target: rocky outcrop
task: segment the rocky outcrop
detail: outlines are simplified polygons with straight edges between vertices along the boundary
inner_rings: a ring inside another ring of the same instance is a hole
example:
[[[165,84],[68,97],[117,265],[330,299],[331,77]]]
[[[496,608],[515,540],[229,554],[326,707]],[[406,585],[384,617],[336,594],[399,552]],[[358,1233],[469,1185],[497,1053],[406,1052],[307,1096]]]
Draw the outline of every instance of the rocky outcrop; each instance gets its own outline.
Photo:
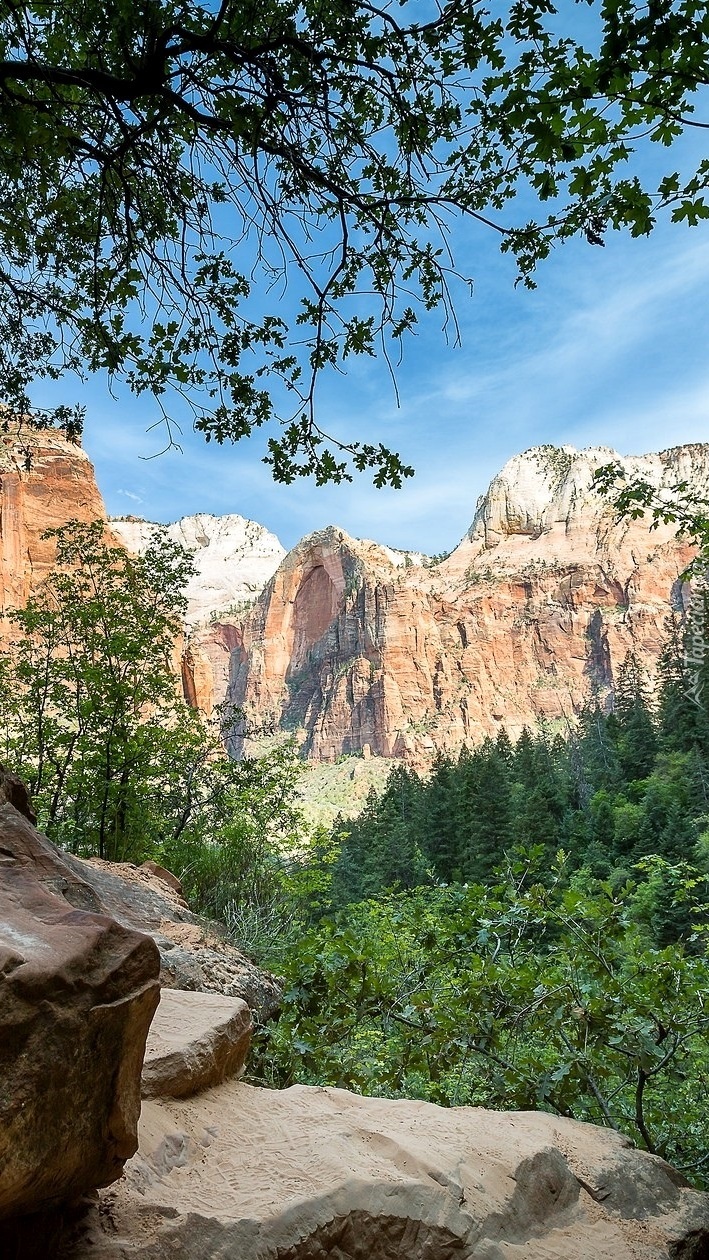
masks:
[[[23,781],[16,775],[9,771],[0,762],[0,804],[10,804],[25,818],[34,825],[37,819],[32,806],[32,802],[27,788]]]
[[[188,703],[209,716],[215,707],[227,698],[230,685],[232,662],[235,653],[240,652],[243,642],[240,624],[215,620],[205,627],[197,627],[189,634],[182,657],[182,677],[183,693]]]
[[[156,537],[165,536],[193,554],[196,572],[188,587],[187,627],[208,623],[210,629],[176,645],[175,669],[179,675],[181,654],[184,693],[188,702],[208,713],[224,698],[228,685],[231,653],[242,641],[233,622],[218,623],[215,619],[220,612],[242,617],[286,554],[278,539],[264,527],[235,514],[219,517],[201,513],[165,526],[129,517],[115,519],[107,529],[107,538],[140,554]],[[52,569],[55,552],[54,542],[42,535],[73,520],[83,523],[106,519],[106,511],[89,458],[77,442],[67,440],[60,430],[36,428],[0,418],[0,641],[11,637],[11,626],[4,615],[11,608],[22,607]]]
[[[72,519],[87,523],[106,517],[104,504],[96,484],[93,467],[86,454],[77,443],[67,440],[59,430],[37,430],[4,420],[0,430],[0,618],[7,609],[21,607],[51,569],[55,552],[53,540],[41,537],[49,529],[62,526]]]
[[[218,925],[190,912],[175,884],[175,877],[168,872],[157,874],[155,864],[149,863],[139,868],[127,863],[112,863],[96,858],[84,860],[64,853],[63,862],[82,891],[68,890],[63,895],[75,898],[80,895],[83,906],[112,917],[121,925],[150,935],[160,951],[160,981],[164,988],[217,994],[243,999],[260,1019],[268,1018],[278,1007],[280,989],[274,977],[255,966],[225,939]]]
[[[147,1098],[189,1096],[238,1075],[243,1069],[250,1045],[252,1023],[250,1010],[243,1000],[210,993],[184,992],[164,989],[148,1037],[142,1075],[142,1097]]]
[[[331,528],[306,538],[286,557],[241,629],[230,656],[229,697],[245,710],[247,731],[295,730],[305,756],[326,761],[362,750],[425,764],[438,749],[452,752],[506,726],[513,736],[541,718],[567,724],[591,695],[611,704],[617,667],[631,647],[650,672],[659,656],[667,613],[684,609],[689,594],[680,577],[692,554],[670,525],[650,531],[646,520],[616,520],[612,508],[591,487],[594,469],[616,457],[610,449],[541,448],[511,459],[479,503],[469,534],[446,560],[427,567]],[[655,455],[622,460],[629,476],[643,476],[668,495],[679,480],[709,494],[709,446],[686,446]],[[233,749],[243,746],[237,730]]]
[[[180,545],[192,555],[196,571],[186,590],[188,601],[187,624],[191,626],[218,616],[227,610],[242,611],[255,600],[286,554],[278,538],[261,525],[235,514],[220,516],[198,513],[165,526],[132,517],[112,518],[111,527],[130,551],[142,553],[156,537],[162,536]]]
[[[159,956],[152,940],[95,911],[91,891],[69,868],[55,848],[10,804],[0,804],[0,1220],[44,1211],[116,1179],[137,1146],[141,1067],[148,1028],[159,999]]]
[[[694,1191],[660,1159],[635,1150],[617,1133],[540,1113],[498,1113],[469,1108],[445,1110],[427,1103],[358,1097],[341,1090],[298,1086],[278,1093],[231,1082],[187,1102],[164,1100],[143,1105],[140,1149],[117,1188],[102,1192],[99,1209],[91,1212],[67,1243],[62,1260],[172,1259],[175,1254],[206,1260],[232,1256],[245,1260],[422,1260],[467,1257],[485,1260],[699,1260],[709,1248],[709,1196]]]
[[[390,553],[375,543],[356,541],[334,527],[303,539],[282,564],[244,626],[243,646],[233,653],[230,698],[246,712],[246,727],[270,733],[279,728],[300,731],[304,752],[315,760],[334,760],[339,754],[356,752],[366,745],[383,756],[399,756],[405,751],[402,736],[407,714],[425,722],[441,651],[434,603],[419,582],[426,571],[392,561]]]
[[[171,1260],[176,1254],[200,1260],[233,1256],[245,1260],[428,1260],[432,1257],[535,1260],[699,1260],[709,1250],[709,1196],[692,1190],[683,1178],[659,1158],[638,1151],[620,1134],[543,1113],[502,1113],[463,1107],[446,1110],[424,1102],[360,1097],[337,1089],[296,1086],[283,1092],[253,1088],[235,1081],[247,1049],[250,1019],[245,1003],[199,992],[165,993],[147,1043],[138,1143],[138,1086],[147,1028],[157,1000],[157,958],[154,944],[91,908],[108,893],[106,869],[99,869],[98,889],[82,879],[90,864],[65,861],[12,805],[0,804],[0,1253],[18,1260]],[[123,898],[150,924],[162,895],[152,880],[179,902],[169,871],[135,871],[135,895],[111,891],[124,915]],[[46,1210],[97,1185],[98,1195],[52,1216]]]

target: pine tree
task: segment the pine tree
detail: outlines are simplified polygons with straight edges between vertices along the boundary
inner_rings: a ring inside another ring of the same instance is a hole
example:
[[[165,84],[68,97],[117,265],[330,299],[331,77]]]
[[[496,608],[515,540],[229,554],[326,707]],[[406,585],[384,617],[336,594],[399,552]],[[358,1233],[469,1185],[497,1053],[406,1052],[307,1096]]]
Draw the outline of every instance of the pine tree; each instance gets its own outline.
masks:
[[[662,746],[668,749],[686,752],[695,747],[701,750],[704,757],[709,759],[709,679],[706,675],[706,666],[703,662],[698,669],[692,667],[688,628],[678,617],[668,620],[666,628],[666,640],[658,662],[659,699],[658,708],[659,729]]]
[[[511,784],[510,768],[499,752],[497,745],[488,739],[463,767],[459,761],[458,773],[464,775],[463,810],[460,823],[462,845],[461,860],[461,873],[465,882],[487,882],[506,849],[510,846],[512,829]]]
[[[629,651],[619,670],[615,691],[615,713],[618,725],[617,750],[620,766],[627,781],[644,779],[651,773],[658,747],[656,734],[645,677],[634,651]]]
[[[617,719],[605,714],[597,703],[592,703],[583,709],[579,718],[578,740],[584,773],[589,784],[593,790],[605,789],[613,792],[621,785],[622,773],[616,749]]]
[[[541,846],[550,861],[564,840],[563,822],[567,807],[568,793],[561,767],[555,764],[554,756],[543,731],[535,739],[525,726],[516,745],[512,774],[515,785],[512,795],[512,825],[515,842],[524,846]]]
[[[432,773],[423,791],[422,807],[425,812],[427,836],[425,850],[439,878],[445,882],[453,882],[461,879],[462,852],[461,848],[460,811],[457,768],[449,758],[439,754],[434,762]]]

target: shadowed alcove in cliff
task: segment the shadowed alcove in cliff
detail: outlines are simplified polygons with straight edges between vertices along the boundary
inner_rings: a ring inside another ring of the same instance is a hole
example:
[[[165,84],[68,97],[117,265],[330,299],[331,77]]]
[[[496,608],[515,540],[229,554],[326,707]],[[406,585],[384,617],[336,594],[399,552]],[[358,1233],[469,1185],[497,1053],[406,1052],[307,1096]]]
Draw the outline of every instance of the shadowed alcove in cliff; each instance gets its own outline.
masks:
[[[337,615],[340,601],[345,585],[341,562],[338,556],[333,556],[325,563],[315,565],[301,583],[294,602],[293,619],[293,635],[289,674],[293,674],[303,667],[309,652],[323,637]]]

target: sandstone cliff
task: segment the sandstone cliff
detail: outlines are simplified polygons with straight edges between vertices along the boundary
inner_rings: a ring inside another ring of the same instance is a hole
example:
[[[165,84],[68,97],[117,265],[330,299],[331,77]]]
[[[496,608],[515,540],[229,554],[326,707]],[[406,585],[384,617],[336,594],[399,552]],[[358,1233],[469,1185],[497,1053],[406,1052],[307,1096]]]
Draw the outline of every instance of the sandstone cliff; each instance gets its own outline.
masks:
[[[667,526],[651,532],[646,521],[617,521],[610,506],[590,488],[594,469],[616,457],[611,450],[540,447],[510,460],[479,503],[470,531],[448,559],[426,568],[373,543],[356,541],[334,527],[307,537],[287,556],[238,632],[229,665],[229,695],[245,709],[247,730],[296,730],[305,755],[320,761],[363,750],[425,764],[437,749],[453,751],[506,725],[512,735],[541,718],[566,722],[592,694],[610,700],[617,666],[632,647],[650,671],[655,666],[669,609],[682,609],[688,595],[679,577],[691,558],[690,548]],[[709,493],[709,445],[695,445],[622,461],[630,477],[639,474],[666,491],[682,479]],[[213,650],[203,639],[202,660]]]
[[[221,614],[251,605],[286,554],[278,538],[261,525],[236,514],[218,517],[205,513],[184,517],[170,525],[162,525],[132,517],[111,518],[111,528],[131,551],[141,553],[158,534],[180,545],[192,555],[195,563],[195,573],[187,588],[188,606],[186,624],[195,625]]]
[[[57,430],[37,431],[9,422],[0,431],[0,617],[9,608],[22,606],[30,594],[48,573],[55,557],[52,541],[41,539],[46,530],[64,525],[73,519],[86,523],[105,518],[106,513],[89,458],[79,445],[69,441]]]
[[[688,595],[679,578],[691,554],[668,526],[651,533],[643,520],[616,522],[610,507],[590,489],[594,469],[614,457],[612,450],[540,447],[511,459],[479,502],[469,533],[447,559],[437,564],[369,542],[354,540],[335,527],[308,536],[286,558],[276,537],[242,517],[189,516],[169,527],[126,519],[112,523],[112,531],[132,549],[142,550],[156,531],[165,531],[194,553],[198,571],[190,593],[190,632],[182,657],[183,688],[188,701],[208,712],[227,695],[245,710],[248,727],[258,731],[296,731],[302,751],[313,760],[333,761],[341,754],[366,752],[426,764],[437,749],[452,751],[506,725],[513,735],[540,718],[566,723],[592,693],[611,698],[616,668],[631,645],[651,670],[658,656],[668,610],[682,608]],[[40,536],[52,526],[106,517],[87,454],[56,431],[18,433],[13,428],[0,434],[0,611],[22,604],[51,566],[54,547]],[[622,461],[630,476],[639,475],[666,489],[682,479],[709,493],[709,445],[694,445]],[[271,574],[271,580],[251,611],[244,608]]]

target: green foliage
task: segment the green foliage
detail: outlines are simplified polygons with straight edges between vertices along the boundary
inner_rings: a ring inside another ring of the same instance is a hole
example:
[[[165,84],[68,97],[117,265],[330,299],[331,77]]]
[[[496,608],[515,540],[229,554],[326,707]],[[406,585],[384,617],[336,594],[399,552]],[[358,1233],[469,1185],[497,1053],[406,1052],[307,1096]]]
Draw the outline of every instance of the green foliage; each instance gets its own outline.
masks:
[[[573,6],[527,0],[487,8],[459,0],[442,5],[272,0],[221,0],[219,6],[173,0],[65,0],[60,9],[30,0],[3,6],[0,16],[0,395],[17,416],[32,411],[27,389],[36,377],[102,371],[159,400],[170,433],[166,395],[172,389],[187,399],[207,441],[239,440],[280,416],[284,427],[268,438],[266,459],[279,482],[311,473],[319,484],[370,469],[376,485],[398,485],[413,471],[385,445],[327,437],[314,416],[314,389],[321,370],[342,370],[350,356],[395,352],[423,315],[438,307],[450,318],[449,216],[464,215],[513,253],[525,284],[556,241],[579,235],[598,246],[609,229],[648,233],[659,211],[690,225],[706,219],[709,161],[681,177],[670,154],[659,180],[646,179],[648,142],[665,147],[694,125],[698,89],[705,85],[709,16],[695,0],[633,5],[589,0],[586,21]],[[266,301],[286,277],[297,277],[296,315],[289,327],[281,304]],[[76,434],[82,416],[65,408],[54,417]]]
[[[451,554],[451,551],[444,551],[440,553],[436,553],[426,558],[423,562],[425,568],[432,568],[436,567],[448,559]]]
[[[191,566],[184,552],[165,540],[157,540],[143,557],[135,557],[104,542],[101,522],[86,526],[75,523],[49,534],[56,542],[56,564],[41,589],[23,609],[12,612],[16,639],[4,656],[0,673],[3,755],[29,782],[42,826],[55,841],[75,851],[116,859],[132,859],[155,844],[167,813],[179,814],[176,782],[184,773],[183,761],[203,757],[198,718],[179,703],[171,661],[184,603],[182,591]],[[155,815],[159,799],[161,822]]]
[[[613,728],[617,754],[621,770],[627,781],[644,779],[651,771],[657,750],[657,739],[654,720],[650,708],[649,694],[636,656],[632,652],[627,655],[620,668],[615,689],[615,722]]]
[[[615,713],[590,705],[567,740],[525,730],[514,747],[505,732],[456,758],[438,757],[427,780],[396,766],[380,796],[372,793],[362,814],[320,841],[319,855],[304,856],[299,874],[302,887],[315,890],[309,912],[302,900],[295,916],[301,927],[277,962],[287,984],[279,1022],[262,1030],[251,1071],[270,1084],[324,1083],[387,1096],[421,1097],[445,1105],[538,1108],[615,1128],[681,1167],[700,1186],[708,1183],[709,1037],[707,935],[709,924],[709,769],[703,736],[707,714],[702,710],[688,730],[682,719],[676,628],[670,625],[656,710],[636,660],[630,655],[618,673]]]
[[[301,767],[292,742],[280,744],[266,756],[234,762],[213,750],[199,770],[195,804],[181,830],[167,835],[160,848],[161,861],[180,875],[189,905],[225,925],[234,943],[252,958],[273,957],[284,938],[289,938],[295,910],[286,877],[293,854],[303,846],[305,837],[297,790]]]
[[[381,798],[372,789],[366,807],[357,818],[345,824],[336,824],[335,833],[343,842],[333,869],[332,892],[335,903],[344,904],[373,896],[385,888],[412,888],[428,881],[427,863],[420,843],[425,827],[419,811],[420,784],[417,776],[401,764],[392,770]]]
[[[634,886],[619,889],[584,878],[569,882],[562,862],[553,869],[548,887],[535,881],[539,851],[511,864],[502,883],[486,888],[453,886],[397,895],[351,907],[303,937],[288,962],[283,1010],[279,1022],[264,1031],[255,1071],[280,1087],[298,1081],[343,1086],[368,1093],[425,1098],[447,1105],[538,1108],[616,1128],[700,1178],[709,1139],[706,1102],[709,1089],[709,1020],[704,997],[709,976],[707,959],[676,946],[654,947],[633,917]],[[664,868],[680,905],[685,894],[696,902],[696,882],[688,867]]]
[[[175,645],[185,605],[183,588],[192,563],[181,549],[161,538],[137,558],[105,542],[102,523],[86,526],[75,523],[50,533],[57,546],[54,570],[25,608],[12,613],[17,635],[0,661],[0,736],[3,760],[17,770],[30,786],[41,826],[57,844],[77,853],[130,862],[155,857],[180,875],[193,907],[223,921],[239,941],[256,949],[270,948],[289,923],[281,908],[286,853],[299,844],[303,824],[296,804],[299,764],[291,745],[281,745],[267,756],[233,763],[224,754],[223,734],[236,715],[220,710],[209,724],[181,700],[174,670]]]
[[[373,792],[364,811],[341,830],[342,846],[333,875],[333,905],[339,908],[390,889],[404,889],[436,881],[486,884],[505,853],[519,846],[540,846],[550,867],[558,848],[564,848],[571,868],[587,867],[594,875],[622,882],[638,860],[654,854],[674,862],[690,856],[709,816],[709,749],[704,735],[709,728],[709,690],[703,694],[701,707],[683,689],[685,679],[674,672],[677,658],[676,627],[672,624],[660,667],[659,703],[656,710],[636,659],[630,654],[618,672],[615,710],[608,715],[593,703],[581,714],[578,729],[563,740],[542,729],[535,733],[525,729],[513,748],[505,733],[470,752],[465,746],[457,758],[438,757],[427,779],[400,767],[393,771],[380,797]]]

